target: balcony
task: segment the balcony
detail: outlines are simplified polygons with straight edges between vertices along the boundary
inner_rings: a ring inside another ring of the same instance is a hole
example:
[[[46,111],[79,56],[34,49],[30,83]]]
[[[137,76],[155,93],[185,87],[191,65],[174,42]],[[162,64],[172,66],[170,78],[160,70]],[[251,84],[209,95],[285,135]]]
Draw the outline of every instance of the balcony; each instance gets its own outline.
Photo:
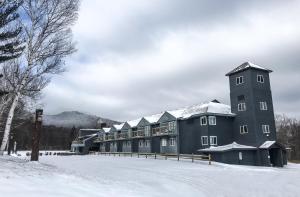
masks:
[[[175,135],[176,133],[176,131],[174,130],[169,130],[168,127],[156,127],[158,128],[153,128],[152,131],[152,136],[158,136],[171,135]]]
[[[104,141],[104,137],[102,135],[101,137],[97,137],[94,141],[95,142],[100,142]]]
[[[123,132],[125,133],[120,133],[117,135],[117,139],[121,140],[124,139],[128,139],[129,137],[128,138],[128,133]]]

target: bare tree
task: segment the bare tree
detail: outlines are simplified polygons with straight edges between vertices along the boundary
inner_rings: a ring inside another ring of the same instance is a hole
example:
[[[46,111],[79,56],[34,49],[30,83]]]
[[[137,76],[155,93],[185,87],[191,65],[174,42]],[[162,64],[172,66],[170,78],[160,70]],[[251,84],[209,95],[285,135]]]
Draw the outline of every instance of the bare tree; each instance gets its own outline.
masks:
[[[8,138],[11,128],[11,124],[14,116],[14,112],[18,104],[21,97],[34,97],[49,83],[51,74],[57,74],[64,71],[64,58],[76,51],[72,37],[71,26],[74,24],[78,16],[79,0],[24,0],[22,7],[25,16],[22,15],[21,25],[24,31],[23,37],[26,42],[25,46],[24,55],[20,57],[17,61],[10,62],[4,66],[4,76],[10,88],[10,91],[13,96],[13,100],[10,108],[5,126],[4,135],[0,150],[3,153],[7,145]]]

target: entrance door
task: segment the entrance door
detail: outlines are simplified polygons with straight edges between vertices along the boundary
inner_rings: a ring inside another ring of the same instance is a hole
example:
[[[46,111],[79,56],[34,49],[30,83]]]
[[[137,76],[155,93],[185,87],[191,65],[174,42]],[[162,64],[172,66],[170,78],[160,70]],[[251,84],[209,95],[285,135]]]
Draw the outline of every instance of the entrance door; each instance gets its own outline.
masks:
[[[278,148],[271,148],[269,151],[270,158],[270,162],[272,165],[273,166],[278,167],[282,167],[283,165],[283,160],[281,150]]]

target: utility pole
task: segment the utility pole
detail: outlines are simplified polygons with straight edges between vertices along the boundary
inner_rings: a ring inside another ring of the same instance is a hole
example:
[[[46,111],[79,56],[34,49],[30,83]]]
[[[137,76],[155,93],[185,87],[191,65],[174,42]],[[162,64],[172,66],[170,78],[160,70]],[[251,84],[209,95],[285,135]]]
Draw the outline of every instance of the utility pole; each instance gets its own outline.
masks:
[[[31,161],[38,161],[39,157],[39,147],[41,131],[42,126],[42,122],[43,110],[41,109],[37,109],[36,112],[34,120],[34,128],[32,134],[32,146]]]

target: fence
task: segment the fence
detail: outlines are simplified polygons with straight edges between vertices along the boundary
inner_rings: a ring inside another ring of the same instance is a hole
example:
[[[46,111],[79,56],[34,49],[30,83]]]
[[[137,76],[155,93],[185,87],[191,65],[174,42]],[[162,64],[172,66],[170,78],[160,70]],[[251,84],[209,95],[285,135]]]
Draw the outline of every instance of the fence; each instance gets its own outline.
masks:
[[[178,162],[179,161],[185,159],[191,160],[193,162],[196,160],[208,161],[208,164],[211,165],[211,154],[207,155],[189,154],[166,154],[148,153],[141,153],[123,152],[98,152],[92,151],[88,153],[91,154],[99,155],[114,156],[120,156],[118,157],[124,156],[124,157],[128,156],[132,157],[135,156],[139,158],[141,157],[148,158],[152,158],[157,159],[158,157],[163,158],[166,160],[169,158],[176,158]]]

